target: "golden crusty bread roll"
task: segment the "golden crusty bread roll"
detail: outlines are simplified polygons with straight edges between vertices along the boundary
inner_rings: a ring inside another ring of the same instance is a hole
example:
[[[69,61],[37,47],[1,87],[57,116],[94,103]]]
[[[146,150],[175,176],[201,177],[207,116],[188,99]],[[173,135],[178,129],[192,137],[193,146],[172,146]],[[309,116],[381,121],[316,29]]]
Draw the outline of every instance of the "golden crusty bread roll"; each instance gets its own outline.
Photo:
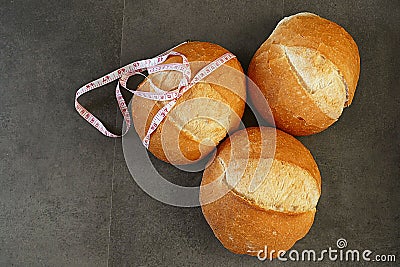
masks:
[[[200,192],[200,200],[204,216],[216,236],[226,248],[235,253],[242,254],[256,255],[267,246],[269,251],[289,250],[295,242],[306,235],[313,223],[317,203],[319,199],[321,190],[321,178],[317,165],[308,149],[292,136],[274,128],[264,127],[254,127],[236,132],[219,146],[216,157],[204,172]],[[208,201],[219,194],[224,196],[213,202]],[[252,180],[258,181],[255,187],[251,188]],[[276,143],[275,154],[273,149]],[[211,184],[211,188],[206,187]]]
[[[357,45],[349,34],[340,26],[335,23],[311,13],[300,13],[281,20],[271,35],[256,52],[249,66],[248,75],[257,85],[269,103],[277,127],[293,135],[308,135],[320,132],[334,123],[342,113],[344,107],[350,105],[353,99],[360,71],[360,59]],[[253,90],[249,94],[258,111],[263,115],[263,106],[259,102],[259,94]],[[263,116],[268,120],[269,116]]]
[[[201,159],[214,150],[215,146],[225,137],[227,133],[237,128],[239,124],[245,108],[246,92],[246,85],[242,67],[237,59],[233,58],[217,69],[204,79],[195,85],[181,97],[173,108],[151,136],[149,149],[158,159],[175,164],[189,164]],[[229,51],[218,45],[205,42],[188,42],[174,49],[174,51],[184,54],[190,63],[192,77],[202,68]],[[132,102],[132,114],[135,128],[140,138],[143,139],[155,114],[168,102],[155,101],[135,96]],[[176,89],[183,74],[175,71],[164,71],[159,73],[148,75],[154,84],[163,90]],[[137,90],[144,91],[154,91],[147,79],[139,85]],[[166,60],[164,64],[182,62],[180,56],[172,56]]]

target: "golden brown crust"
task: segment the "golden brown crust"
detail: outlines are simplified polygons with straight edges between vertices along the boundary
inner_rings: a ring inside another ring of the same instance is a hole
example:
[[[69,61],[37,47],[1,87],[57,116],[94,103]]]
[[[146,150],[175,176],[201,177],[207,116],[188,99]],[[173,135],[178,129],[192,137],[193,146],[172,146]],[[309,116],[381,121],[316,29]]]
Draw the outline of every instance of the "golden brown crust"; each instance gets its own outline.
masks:
[[[287,250],[293,246],[295,242],[305,236],[313,224],[315,209],[307,212],[299,213],[290,213],[267,210],[256,205],[229,188],[224,178],[219,180],[217,179],[223,176],[230,157],[230,150],[239,143],[234,143],[236,139],[247,139],[246,134],[250,141],[249,151],[252,158],[270,156],[269,152],[260,151],[261,144],[268,146],[276,137],[276,144],[275,159],[297,165],[310,173],[315,178],[320,191],[321,185],[321,178],[316,164],[308,149],[293,137],[277,129],[264,127],[259,128],[253,127],[237,132],[219,146],[215,160],[208,166],[203,175],[202,186],[214,182],[211,190],[201,187],[200,198],[203,214],[216,236],[226,248],[235,253],[255,255],[267,245],[269,251]],[[225,195],[212,203],[208,203],[211,195],[217,195],[229,191]],[[261,136],[266,143],[261,143]]]
[[[208,82],[201,82],[195,85],[178,100],[175,106],[151,136],[149,149],[158,159],[175,164],[187,164],[191,161],[195,161],[204,157],[214,149],[216,144],[226,135],[226,129],[211,129],[209,135],[214,134],[216,139],[209,143],[204,143],[200,144],[196,136],[184,127],[182,131],[172,116],[176,107],[187,101],[202,98],[211,99],[226,104],[236,114],[229,123],[228,127],[228,131],[234,130],[239,124],[244,111],[246,94],[246,90],[244,80],[241,86],[233,86],[233,88],[228,88],[212,82],[219,79],[227,79],[224,72],[219,68],[204,81]],[[203,42],[190,42],[173,49],[185,55],[191,64],[192,78],[203,67],[229,51],[215,44]],[[153,117],[163,105],[163,103],[149,100],[138,97],[134,97],[132,104],[132,110],[134,125],[139,137],[143,139]],[[224,64],[224,68],[228,67],[236,72],[243,73],[242,67],[235,57]],[[166,60],[164,64],[181,62],[181,58],[177,56],[172,56]],[[150,90],[148,85],[145,81],[139,85],[138,90],[146,91]],[[222,81],[222,85],[227,84]],[[205,118],[204,123],[208,123]]]
[[[317,165],[311,153],[302,143],[292,136],[282,131],[277,130],[276,148],[275,154],[275,158],[282,161],[296,165],[302,168],[308,172],[313,176],[316,181],[320,191],[321,191],[321,178],[319,170]]]
[[[297,78],[292,71],[287,58],[279,45],[271,45],[267,51],[254,58],[249,68],[249,76],[258,86],[268,101],[277,127],[297,136],[306,135],[320,132],[335,122],[321,111],[314,101],[298,82]],[[250,90],[249,94],[255,106],[258,110],[264,108],[263,98],[255,97],[256,92]]]
[[[315,211],[311,211],[295,215],[288,214],[274,211],[266,211],[260,209],[231,191],[215,202],[208,204],[202,206],[202,211],[208,223],[216,236],[226,248],[235,253],[240,254],[247,254],[256,256],[259,250],[263,250],[266,245],[268,246],[268,251],[289,250],[297,241],[305,236],[313,224]]]
[[[317,165],[311,153],[302,143],[292,136],[278,129],[267,127],[251,127],[236,132],[222,143],[218,148],[218,157],[228,164],[231,156],[231,149],[234,150],[235,159],[248,157],[256,159],[261,157],[266,158],[272,158],[298,166],[305,170],[313,176],[320,190],[321,188],[321,176]],[[234,147],[232,149],[232,141],[236,142]],[[244,149],[244,147],[248,148],[248,151]]]
[[[292,71],[290,63],[282,47],[301,47],[313,49],[332,62],[343,77],[348,87],[348,100],[345,105],[350,105],[353,99],[360,71],[360,60],[357,45],[349,34],[341,27],[335,23],[310,13],[301,13],[282,20],[271,35],[261,46],[254,55],[249,67],[248,75],[258,86],[268,101],[277,126],[285,131],[294,135],[307,135],[317,133],[325,129],[336,121],[324,114],[311,97],[302,87],[294,71]],[[263,109],[260,100],[254,96],[256,92],[248,92],[257,109]]]

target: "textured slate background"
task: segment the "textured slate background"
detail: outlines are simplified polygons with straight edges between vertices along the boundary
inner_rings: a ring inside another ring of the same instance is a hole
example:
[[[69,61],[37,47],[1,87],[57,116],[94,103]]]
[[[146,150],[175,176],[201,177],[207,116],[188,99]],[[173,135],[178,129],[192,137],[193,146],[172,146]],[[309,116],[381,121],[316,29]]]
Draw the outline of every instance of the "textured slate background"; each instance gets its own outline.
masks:
[[[200,208],[178,208],[163,204],[149,197],[133,182],[123,156],[121,141],[104,137],[81,119],[72,106],[75,90],[83,84],[131,61],[153,56],[187,39],[215,42],[233,51],[246,69],[252,55],[283,17],[302,11],[314,12],[341,25],[353,36],[359,47],[361,58],[361,75],[353,105],[345,110],[340,120],[327,130],[317,135],[299,138],[312,152],[318,163],[323,179],[323,191],[314,225],[309,234],[295,245],[295,249],[314,249],[318,251],[334,245],[339,237],[347,238],[349,249],[366,249],[399,256],[400,241],[398,228],[399,214],[399,102],[400,85],[398,72],[400,35],[400,3],[396,1],[288,1],[178,1],[77,1],[7,0],[1,2],[0,91],[0,266],[169,266],[176,265],[233,266],[284,265],[278,262],[263,263],[252,257],[235,255],[225,250],[215,238],[202,216]],[[111,85],[83,97],[81,102],[114,130],[122,126]],[[200,181],[201,173],[185,174],[153,158],[154,165],[177,181],[186,176],[194,185]],[[347,265],[325,261],[318,266]],[[297,263],[284,266],[308,266],[312,263]],[[375,263],[370,266],[393,266],[393,264]]]

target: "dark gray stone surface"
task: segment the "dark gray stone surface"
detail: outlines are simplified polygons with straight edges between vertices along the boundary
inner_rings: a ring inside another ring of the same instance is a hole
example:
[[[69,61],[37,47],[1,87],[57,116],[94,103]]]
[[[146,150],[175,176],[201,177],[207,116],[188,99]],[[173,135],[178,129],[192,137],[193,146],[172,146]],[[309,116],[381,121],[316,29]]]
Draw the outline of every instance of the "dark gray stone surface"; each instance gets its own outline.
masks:
[[[0,266],[188,266],[192,265],[209,266],[311,266],[309,262],[298,263],[260,262],[255,258],[232,254],[219,243],[203,218],[200,208],[177,208],[158,202],[141,190],[133,180],[125,163],[121,141],[104,137],[80,118],[73,108],[74,91],[83,84],[133,60],[151,57],[187,39],[215,42],[233,51],[246,69],[254,52],[272,31],[281,18],[302,11],[314,12],[341,25],[352,34],[360,49],[361,61],[361,76],[352,106],[346,109],[338,122],[320,134],[299,138],[312,152],[319,166],[323,180],[322,194],[314,224],[309,234],[295,245],[296,250],[313,249],[319,251],[335,245],[337,238],[346,238],[350,249],[369,249],[382,254],[396,254],[399,258],[400,241],[398,228],[400,199],[399,168],[400,157],[399,124],[400,81],[398,75],[400,34],[399,1],[282,1],[179,1],[77,1],[22,1],[5,1],[1,4],[0,91],[0,182]],[[81,102],[115,131],[121,126],[121,116],[117,113],[112,85],[82,97]],[[152,158],[156,168],[173,181],[195,184],[201,180],[201,173],[185,173]],[[318,266],[361,266],[367,263],[325,262]],[[388,263],[375,263],[370,266],[395,266]]]
[[[107,264],[109,238],[111,179],[113,174],[114,140],[105,138],[83,120],[74,110],[74,91],[85,82],[119,66],[123,1],[29,1],[3,1],[0,5],[1,14],[0,79],[0,182],[0,266],[103,266]],[[82,103],[99,115],[108,125],[115,125],[116,108],[112,90],[102,90],[82,98]]]

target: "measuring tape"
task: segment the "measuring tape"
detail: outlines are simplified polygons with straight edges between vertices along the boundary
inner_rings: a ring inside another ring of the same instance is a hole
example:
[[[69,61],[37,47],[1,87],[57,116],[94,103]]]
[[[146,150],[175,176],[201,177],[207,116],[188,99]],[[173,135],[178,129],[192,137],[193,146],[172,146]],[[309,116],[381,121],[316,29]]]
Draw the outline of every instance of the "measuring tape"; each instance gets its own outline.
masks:
[[[203,68],[191,79],[191,72],[190,65],[186,56],[172,50],[188,42],[184,42],[153,58],[133,62],[83,86],[77,90],[75,97],[75,108],[80,115],[88,122],[103,134],[109,137],[120,137],[125,135],[128,131],[131,124],[131,120],[126,103],[121,93],[120,86],[137,96],[157,101],[170,101],[162,108],[161,108],[153,118],[149,128],[142,142],[145,147],[149,148],[150,138],[151,134],[154,132],[174,106],[179,98],[192,87],[228,61],[235,57],[232,53],[227,53],[218,58]],[[116,135],[107,130],[105,126],[92,114],[78,102],[78,98],[84,94],[114,81],[120,79],[117,83],[115,93],[118,104],[126,124],[126,128],[121,135]],[[165,91],[155,86],[148,77],[142,73],[146,70],[149,75],[159,72],[166,71],[177,71],[182,73],[182,78],[176,90],[169,91]],[[149,92],[137,91],[127,88],[127,80],[133,75],[142,75],[147,79],[154,92]],[[182,59],[182,63],[161,64],[171,56],[180,56]]]

